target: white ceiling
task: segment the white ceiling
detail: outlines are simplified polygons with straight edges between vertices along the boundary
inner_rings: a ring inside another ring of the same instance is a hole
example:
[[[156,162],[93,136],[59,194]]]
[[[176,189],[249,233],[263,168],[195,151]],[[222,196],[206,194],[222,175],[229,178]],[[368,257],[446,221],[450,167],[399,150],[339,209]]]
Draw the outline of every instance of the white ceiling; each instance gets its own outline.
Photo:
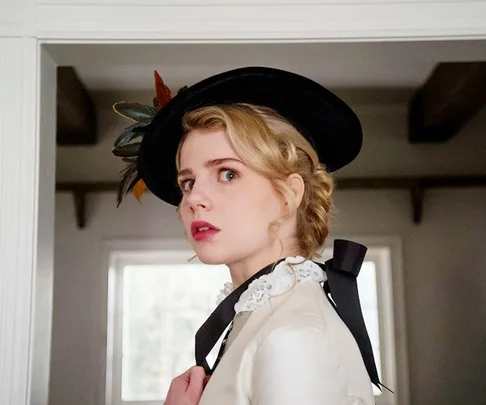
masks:
[[[445,61],[486,61],[486,41],[449,41],[441,42],[327,43],[219,44],[87,45],[46,45],[52,56],[59,65],[74,65],[86,87],[91,90],[153,90],[152,70],[158,70],[170,88],[178,88],[184,85],[189,85],[205,77],[232,68],[251,65],[260,65],[277,67],[303,74],[331,88],[405,88],[416,87],[424,82],[437,63]]]

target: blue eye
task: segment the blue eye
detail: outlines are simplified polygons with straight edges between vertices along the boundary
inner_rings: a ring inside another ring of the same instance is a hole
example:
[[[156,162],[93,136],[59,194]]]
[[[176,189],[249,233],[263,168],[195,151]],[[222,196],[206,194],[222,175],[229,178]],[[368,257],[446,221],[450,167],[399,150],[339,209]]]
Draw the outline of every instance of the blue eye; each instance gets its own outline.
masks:
[[[220,181],[227,182],[229,182],[237,178],[239,176],[238,175],[234,170],[228,169],[221,169],[220,174],[219,172],[220,180]]]
[[[187,192],[191,190],[194,184],[194,180],[190,179],[182,181],[181,180],[180,187],[183,192]]]

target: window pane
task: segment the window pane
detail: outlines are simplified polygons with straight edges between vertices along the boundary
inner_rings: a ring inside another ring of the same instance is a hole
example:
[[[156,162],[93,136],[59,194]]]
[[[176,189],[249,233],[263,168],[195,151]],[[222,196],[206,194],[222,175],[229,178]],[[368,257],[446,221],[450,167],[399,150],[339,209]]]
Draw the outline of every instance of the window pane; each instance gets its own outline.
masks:
[[[123,267],[123,304],[122,393],[122,401],[163,400],[174,377],[194,365],[194,337],[197,330],[215,308],[215,300],[224,283],[230,279],[226,266],[209,266],[197,264],[183,265],[134,265]]]
[[[379,322],[378,305],[376,273],[375,263],[371,261],[365,261],[362,266],[361,270],[357,279],[358,281],[358,290],[365,323],[371,342],[374,356],[379,376],[381,376],[380,340],[379,333]],[[381,395],[381,391],[374,386],[373,385],[374,395]]]

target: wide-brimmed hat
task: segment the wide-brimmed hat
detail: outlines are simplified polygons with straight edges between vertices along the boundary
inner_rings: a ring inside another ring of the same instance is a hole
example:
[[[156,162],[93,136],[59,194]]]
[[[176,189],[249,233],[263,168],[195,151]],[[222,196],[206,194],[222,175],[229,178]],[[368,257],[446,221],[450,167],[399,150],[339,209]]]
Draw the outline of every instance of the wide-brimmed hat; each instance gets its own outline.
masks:
[[[142,127],[133,125],[132,131],[138,132],[142,139],[137,148],[137,155],[123,155],[132,166],[130,184],[120,191],[125,194],[141,179],[152,193],[169,204],[178,205],[181,199],[181,193],[178,187],[175,157],[180,142],[183,136],[182,119],[186,112],[205,106],[243,103],[268,107],[274,110],[291,123],[309,142],[317,152],[320,162],[331,172],[338,170],[355,159],[361,149],[362,141],[362,129],[358,118],[348,105],[320,84],[301,75],[278,69],[266,67],[245,67],[228,71],[212,76],[184,89],[172,98],[156,112],[150,122],[145,122]]]

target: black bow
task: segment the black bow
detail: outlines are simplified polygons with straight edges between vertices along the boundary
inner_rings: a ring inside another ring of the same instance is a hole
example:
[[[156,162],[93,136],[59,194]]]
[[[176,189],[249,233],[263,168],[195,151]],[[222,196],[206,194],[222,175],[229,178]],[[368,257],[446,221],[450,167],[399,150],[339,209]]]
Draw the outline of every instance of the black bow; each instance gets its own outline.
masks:
[[[324,263],[326,264],[318,263],[326,272],[327,276],[327,280],[324,285],[326,295],[340,317],[349,329],[357,342],[360,351],[366,368],[371,381],[379,388],[383,386],[379,379],[371,344],[364,321],[360,304],[356,279],[359,273],[366,254],[367,248],[364,246],[355,242],[338,239],[334,241],[333,258]],[[332,300],[327,295],[330,293]]]

